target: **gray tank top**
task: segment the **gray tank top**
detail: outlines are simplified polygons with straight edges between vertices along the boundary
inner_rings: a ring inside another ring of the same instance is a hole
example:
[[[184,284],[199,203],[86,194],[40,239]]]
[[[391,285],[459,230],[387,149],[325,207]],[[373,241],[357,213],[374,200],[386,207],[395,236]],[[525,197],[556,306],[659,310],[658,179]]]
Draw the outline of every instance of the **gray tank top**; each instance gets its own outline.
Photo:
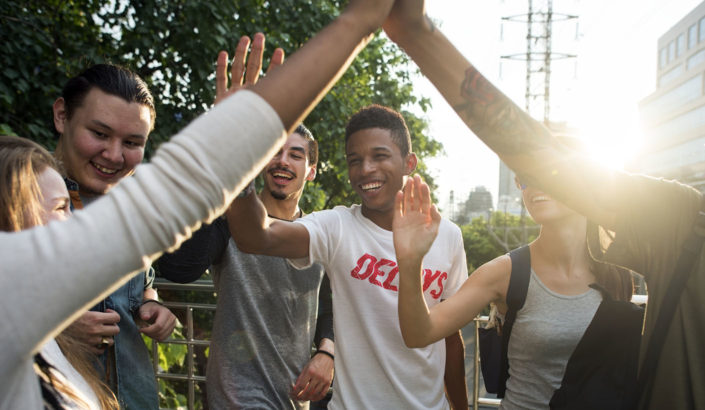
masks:
[[[546,287],[532,269],[524,307],[518,311],[508,346],[509,376],[506,385],[505,397],[500,405],[500,409],[512,410],[517,409],[548,409],[548,404],[553,393],[560,385],[569,358],[593,317],[602,299],[599,291],[591,289],[582,294],[567,296],[552,291]]]

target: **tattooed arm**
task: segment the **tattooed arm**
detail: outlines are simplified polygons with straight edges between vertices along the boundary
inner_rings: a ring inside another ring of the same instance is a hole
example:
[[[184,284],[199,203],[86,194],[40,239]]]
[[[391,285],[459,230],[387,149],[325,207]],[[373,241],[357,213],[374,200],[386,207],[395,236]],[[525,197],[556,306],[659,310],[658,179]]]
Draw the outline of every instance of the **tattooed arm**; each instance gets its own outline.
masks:
[[[549,130],[522,110],[485,78],[448,40],[433,24],[425,14],[422,0],[398,0],[384,26],[387,35],[409,54],[471,130],[526,182],[540,188],[596,222],[609,227],[613,226],[615,218],[614,211],[618,198],[615,188],[614,172],[600,166],[560,145],[552,136]]]

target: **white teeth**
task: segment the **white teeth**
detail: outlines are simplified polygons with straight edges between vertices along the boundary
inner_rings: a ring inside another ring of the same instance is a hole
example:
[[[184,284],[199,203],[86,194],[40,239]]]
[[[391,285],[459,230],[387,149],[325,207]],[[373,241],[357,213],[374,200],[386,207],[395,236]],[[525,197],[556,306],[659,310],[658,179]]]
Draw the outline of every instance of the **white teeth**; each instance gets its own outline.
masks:
[[[382,184],[381,182],[371,182],[373,183],[369,183],[361,185],[362,190],[366,190],[365,191],[379,188],[383,185]]]
[[[92,164],[99,170],[104,173],[109,174],[114,174],[118,172],[119,171],[115,169],[111,169],[103,167],[93,162]]]
[[[537,196],[532,198],[532,202],[536,202],[549,201],[550,199],[549,197],[545,196]]]
[[[282,173],[276,172],[275,172],[271,174],[275,177],[280,177],[288,179],[292,179],[294,178],[290,175]]]

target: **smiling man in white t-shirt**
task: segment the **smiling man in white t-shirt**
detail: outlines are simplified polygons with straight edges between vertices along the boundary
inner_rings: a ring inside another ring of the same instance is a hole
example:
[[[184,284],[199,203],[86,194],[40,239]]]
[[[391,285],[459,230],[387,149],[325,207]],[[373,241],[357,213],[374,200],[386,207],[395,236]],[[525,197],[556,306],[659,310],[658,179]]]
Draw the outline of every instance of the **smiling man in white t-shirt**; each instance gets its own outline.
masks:
[[[467,408],[467,389],[465,383],[462,339],[459,332],[449,336],[445,340],[420,349],[407,349],[401,337],[397,313],[397,268],[391,230],[395,195],[403,186],[406,178],[416,167],[417,159],[411,148],[409,132],[400,113],[385,107],[374,105],[362,109],[351,118],[346,128],[346,153],[350,182],[361,199],[362,204],[316,212],[292,223],[268,219],[265,208],[255,195],[247,195],[237,200],[227,214],[230,230],[240,249],[247,252],[287,257],[295,267],[304,268],[315,262],[320,263],[329,274],[333,295],[334,325],[336,341],[334,392],[330,408],[363,408],[436,409]],[[424,296],[430,307],[456,292],[467,276],[466,260],[460,229],[445,219],[441,224],[439,234],[424,262]]]

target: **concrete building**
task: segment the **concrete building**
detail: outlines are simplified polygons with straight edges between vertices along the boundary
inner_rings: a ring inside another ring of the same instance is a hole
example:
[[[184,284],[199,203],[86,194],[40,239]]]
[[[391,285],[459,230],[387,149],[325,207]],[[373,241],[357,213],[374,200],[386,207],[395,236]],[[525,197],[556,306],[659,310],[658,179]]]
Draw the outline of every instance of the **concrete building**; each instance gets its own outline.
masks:
[[[465,212],[471,221],[476,217],[481,216],[486,218],[493,209],[493,200],[491,192],[489,192],[485,186],[476,186],[470,194],[465,204]]]
[[[640,102],[639,107],[644,129],[644,139],[642,153],[628,166],[629,170],[669,179],[676,179],[705,192],[705,1],[695,8],[663,35],[658,39],[656,90]]]
[[[498,195],[498,199],[497,210],[515,215],[521,215],[523,206],[521,192],[515,182],[515,174],[504,162],[500,160]]]
[[[484,186],[477,186],[469,193],[467,200],[459,204],[458,208],[451,219],[459,225],[463,225],[469,223],[475,218],[480,217],[488,219],[493,210],[493,200],[491,192]]]

